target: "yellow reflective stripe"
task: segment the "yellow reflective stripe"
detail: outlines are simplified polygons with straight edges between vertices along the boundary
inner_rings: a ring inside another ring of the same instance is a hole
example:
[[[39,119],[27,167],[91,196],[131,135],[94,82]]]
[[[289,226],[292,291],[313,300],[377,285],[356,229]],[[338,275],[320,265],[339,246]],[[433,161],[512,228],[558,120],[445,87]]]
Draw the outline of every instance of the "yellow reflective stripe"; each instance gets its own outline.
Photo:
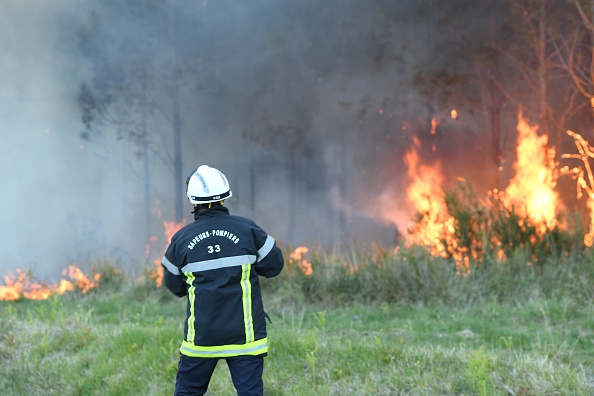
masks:
[[[195,320],[195,316],[194,312],[195,300],[196,297],[195,292],[195,287],[193,283],[195,278],[192,272],[186,272],[185,274],[186,278],[186,282],[189,286],[188,291],[188,299],[190,307],[189,308],[190,313],[188,319],[188,324],[187,328],[188,328],[186,340],[193,343],[195,338],[195,326],[194,328]]]
[[[246,344],[236,344],[217,346],[197,346],[192,343],[183,340],[180,351],[183,355],[195,357],[218,358],[245,355],[260,355],[268,352],[268,347],[267,338],[263,338]]]
[[[250,274],[251,264],[242,264],[242,277],[241,279],[242,295],[243,313],[245,330],[246,342],[247,343],[253,342],[255,337],[254,334],[253,322],[252,313],[252,298],[251,291]]]

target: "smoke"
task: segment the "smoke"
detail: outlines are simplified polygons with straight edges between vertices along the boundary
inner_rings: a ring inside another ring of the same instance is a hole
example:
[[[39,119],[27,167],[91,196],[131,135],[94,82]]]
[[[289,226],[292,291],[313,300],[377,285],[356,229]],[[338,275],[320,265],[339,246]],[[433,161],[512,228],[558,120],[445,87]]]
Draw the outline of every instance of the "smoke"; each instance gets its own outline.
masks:
[[[180,111],[182,119],[182,154],[184,174],[204,162],[226,172],[235,194],[227,203],[232,213],[251,217],[285,246],[349,241],[392,243],[394,226],[378,219],[371,208],[379,197],[394,196],[390,205],[402,207],[406,171],[402,159],[416,131],[426,129],[431,116],[413,84],[413,66],[429,58],[425,44],[426,32],[411,19],[416,1],[384,1],[364,2],[337,0],[324,2],[232,1],[194,1],[136,2],[63,0],[59,2],[4,0],[0,17],[2,147],[2,181],[0,237],[4,254],[0,274],[19,268],[31,268],[39,275],[53,275],[73,261],[82,266],[97,260],[117,260],[135,271],[146,262],[145,247],[151,234],[159,239],[156,255],[166,245],[161,220],[173,220],[174,183],[172,170],[171,111],[171,67],[173,55],[180,66]],[[107,117],[95,118],[90,132],[83,126],[79,95],[83,83],[99,95],[109,92],[115,118],[132,115],[133,123],[109,124]],[[141,119],[146,121],[150,147],[143,152],[138,139]],[[139,96],[151,103],[148,114],[140,113]],[[138,78],[141,71],[151,75],[149,86]],[[190,204],[184,201],[185,220],[191,221]],[[454,147],[450,137],[440,147]],[[89,138],[80,138],[84,130]]]
[[[89,10],[78,1],[45,2],[40,1],[3,1],[0,17],[0,69],[1,81],[2,153],[0,159],[2,178],[0,237],[3,254],[0,273],[4,274],[16,268],[32,268],[37,276],[54,275],[73,261],[82,266],[93,260],[108,256],[114,249],[127,243],[123,240],[130,219],[119,204],[122,188],[115,171],[100,161],[94,149],[89,147],[80,138],[80,111],[75,100],[79,84],[90,76],[88,65],[78,52],[76,38],[72,33],[72,22]]]

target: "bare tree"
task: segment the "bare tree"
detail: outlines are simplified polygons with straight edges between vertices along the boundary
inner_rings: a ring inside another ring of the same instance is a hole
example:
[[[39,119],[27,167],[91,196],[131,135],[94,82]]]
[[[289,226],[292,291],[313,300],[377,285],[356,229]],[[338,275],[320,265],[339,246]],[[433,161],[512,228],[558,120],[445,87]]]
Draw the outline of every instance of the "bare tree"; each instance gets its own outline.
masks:
[[[583,1],[573,0],[573,4],[578,12],[580,24],[576,24],[569,37],[561,37],[555,40],[555,50],[562,69],[567,72],[577,90],[586,100],[591,110],[594,118],[594,1]]]
[[[124,4],[107,0],[98,0],[98,9],[90,16],[89,21],[81,32],[81,48],[94,67],[93,80],[81,86],[79,94],[79,101],[86,130],[82,135],[83,139],[93,140],[103,130],[114,129],[119,139],[131,142],[138,148],[137,157],[142,159],[142,178],[144,185],[145,202],[151,206],[151,164],[160,164],[171,171],[173,178],[173,197],[174,221],[179,222],[183,220],[184,182],[182,140],[184,96],[194,96],[197,92],[194,88],[201,72],[191,59],[199,48],[195,47],[180,49],[188,40],[187,33],[182,37],[179,30],[182,23],[188,24],[197,23],[178,9],[176,0],[166,2],[152,1]],[[132,15],[136,24],[133,29],[127,26]],[[145,211],[150,218],[150,207]]]

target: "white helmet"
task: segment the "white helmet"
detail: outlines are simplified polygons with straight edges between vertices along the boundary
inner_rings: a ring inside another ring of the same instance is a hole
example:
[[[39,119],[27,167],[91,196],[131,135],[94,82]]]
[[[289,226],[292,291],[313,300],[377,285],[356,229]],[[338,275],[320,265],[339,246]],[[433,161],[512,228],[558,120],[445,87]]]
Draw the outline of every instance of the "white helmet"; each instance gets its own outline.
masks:
[[[216,168],[212,168],[206,165],[202,165],[189,175],[187,181],[187,194],[189,201],[193,204],[200,204],[221,201],[232,196],[232,192],[227,179],[223,173]]]

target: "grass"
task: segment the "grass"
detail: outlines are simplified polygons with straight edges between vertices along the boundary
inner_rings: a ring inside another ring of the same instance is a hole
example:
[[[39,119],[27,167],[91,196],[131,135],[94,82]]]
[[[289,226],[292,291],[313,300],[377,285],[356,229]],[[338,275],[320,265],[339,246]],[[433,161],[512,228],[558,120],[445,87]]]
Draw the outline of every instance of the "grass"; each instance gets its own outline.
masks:
[[[305,277],[296,263],[289,262],[280,277],[262,281],[265,306],[273,321],[269,326],[270,349],[264,376],[266,395],[587,395],[594,394],[594,303],[592,259],[588,255],[564,256],[529,267],[520,251],[511,263],[475,267],[467,277],[455,276],[451,263],[413,250],[376,255],[353,250],[340,256],[311,251],[312,276]],[[73,292],[41,301],[0,302],[0,395],[158,395],[173,394],[186,302],[147,282],[124,283],[114,270],[98,289],[85,295]],[[210,395],[235,395],[225,363],[220,361],[209,387]]]

